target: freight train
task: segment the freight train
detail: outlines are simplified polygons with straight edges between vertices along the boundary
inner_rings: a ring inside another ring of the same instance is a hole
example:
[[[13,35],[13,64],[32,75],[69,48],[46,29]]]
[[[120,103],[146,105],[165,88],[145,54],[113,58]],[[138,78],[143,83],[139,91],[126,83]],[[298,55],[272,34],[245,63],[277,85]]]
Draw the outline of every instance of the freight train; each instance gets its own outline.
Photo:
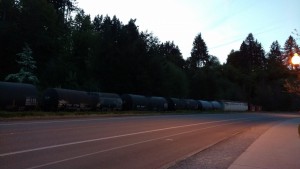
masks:
[[[132,110],[170,111],[181,110],[194,110],[205,111],[209,110],[228,111],[248,111],[248,104],[243,102],[223,101],[210,101],[190,99],[170,98],[155,96],[147,96],[132,94],[122,94],[122,95],[111,93],[90,92],[57,88],[50,88],[44,91],[40,96],[36,87],[30,84],[4,82],[0,82],[0,110],[30,110],[39,108],[45,111],[87,111]]]

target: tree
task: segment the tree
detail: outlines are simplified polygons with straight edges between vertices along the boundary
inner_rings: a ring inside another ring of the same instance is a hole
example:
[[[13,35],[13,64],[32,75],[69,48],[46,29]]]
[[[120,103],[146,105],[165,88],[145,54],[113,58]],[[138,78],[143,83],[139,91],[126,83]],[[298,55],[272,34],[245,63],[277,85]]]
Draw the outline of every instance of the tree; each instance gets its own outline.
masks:
[[[179,48],[172,42],[166,41],[168,42],[162,43],[159,47],[159,48],[161,55],[169,61],[171,62],[180,68],[183,68],[185,63],[185,62],[183,58]]]
[[[295,94],[300,96],[300,78],[299,69],[295,68],[297,69],[293,70],[293,66],[291,62],[291,58],[293,57],[295,53],[300,53],[299,47],[295,39],[291,36],[289,36],[289,37],[285,43],[282,58],[284,65],[291,71],[289,72],[290,76],[285,80],[284,86],[288,93]],[[299,35],[297,34],[296,34],[297,36]]]
[[[92,40],[92,35],[93,37],[92,31],[93,27],[89,15],[85,15],[83,10],[81,10],[75,17],[72,29],[73,30],[72,35],[72,53],[71,57],[69,61],[70,63],[69,70],[66,70],[69,72],[68,76],[70,77],[74,77],[74,73],[76,74],[77,78],[77,85],[81,86],[85,86],[85,82],[89,82],[90,74],[87,69],[88,69],[88,65],[91,64],[90,61],[91,54]]]
[[[266,62],[265,53],[261,45],[258,41],[254,39],[254,38],[251,32],[247,37],[242,43],[240,49],[240,51],[232,51],[229,55],[227,59],[227,64],[234,67],[235,68],[242,73],[237,80],[237,81],[243,90],[246,94],[247,98],[247,101],[251,103],[255,102],[257,99],[257,89],[258,89],[260,85],[265,84],[266,78]]]
[[[103,16],[101,15],[102,16],[99,15],[95,16],[95,17],[93,21],[93,27],[94,31],[99,33],[101,31],[101,27],[103,22]]]
[[[292,67],[291,58],[293,57],[294,53],[299,53],[299,48],[295,40],[292,36],[289,36],[289,37],[286,41],[284,45],[284,49],[282,57],[282,61],[286,67],[289,67],[287,68],[292,69],[293,65]]]
[[[280,63],[282,62],[281,57],[282,53],[281,51],[281,47],[279,43],[277,42],[279,41],[275,41],[271,44],[270,51],[268,54],[268,59],[270,60],[274,60],[272,61]]]
[[[6,75],[12,72],[17,72],[18,68],[14,66],[14,63],[16,55],[23,47],[24,43],[28,43],[33,52],[31,57],[35,58],[37,69],[36,74],[39,79],[40,83],[38,83],[44,87],[55,86],[60,86],[65,78],[64,75],[63,68],[65,67],[63,58],[70,53],[69,47],[71,43],[69,36],[70,32],[68,23],[59,22],[59,18],[52,4],[48,3],[46,0],[19,0],[14,2],[17,13],[7,12],[6,15],[5,28],[0,30],[0,48],[1,48],[0,52],[1,58],[3,55],[5,61],[3,63],[8,63],[12,66],[6,66],[2,67],[2,62],[0,64],[1,69],[3,68]],[[1,78],[5,77],[0,70]]]
[[[15,0],[1,0],[0,3],[0,55],[1,59],[0,64],[0,79],[5,79],[6,75],[12,72],[17,72],[18,70],[18,66],[14,63],[17,58],[16,53],[17,53],[22,49],[22,45],[24,44],[22,40],[22,29],[20,29],[20,25],[18,23],[20,20],[20,12],[18,3],[15,2]]]
[[[275,81],[286,77],[287,76],[287,69],[282,61],[282,53],[280,44],[276,41],[271,44],[271,45],[269,53],[266,55],[268,56],[267,61],[267,68],[268,76],[269,80]]]
[[[207,60],[206,66],[210,67],[219,66],[221,65],[219,60],[216,56],[210,55],[209,54],[208,62]]]
[[[295,76],[288,78],[290,79],[286,79],[284,85],[284,86],[288,93],[295,94],[299,96],[300,96],[300,76],[299,72],[295,74],[293,75]]]
[[[70,16],[71,12],[77,9],[76,5],[75,7],[76,0],[47,0],[47,2],[52,4],[57,13],[60,17],[63,22],[67,21],[67,20]]]
[[[243,59],[245,65],[245,69],[246,73],[248,73],[265,69],[266,60],[265,57],[265,53],[260,43],[256,40],[255,41],[252,33],[250,33],[245,40],[241,45],[240,50],[241,54],[244,58]]]
[[[208,51],[207,48],[206,44],[202,38],[201,35],[201,33],[199,33],[195,38],[193,43],[193,47],[191,52],[191,56],[192,57],[188,58],[189,62],[189,67],[193,69],[199,68],[204,66],[208,63],[209,59]]]
[[[37,84],[39,81],[37,77],[33,73],[36,68],[36,63],[32,57],[32,52],[28,44],[25,44],[25,46],[22,53],[19,53],[16,55],[20,57],[18,61],[17,62],[21,67],[19,72],[15,74],[9,74],[5,79],[5,81],[11,81],[23,83],[28,83]]]
[[[182,69],[171,62],[166,62],[165,66],[164,64],[163,67],[163,80],[161,81],[162,85],[162,91],[161,96],[175,97],[184,98],[182,97],[187,97],[189,91],[188,90],[188,81],[187,77],[185,73]]]
[[[227,64],[232,66],[241,71],[242,72],[246,72],[246,68],[247,64],[246,59],[242,54],[240,51],[236,51],[232,50],[228,56],[227,58],[227,62],[226,62]]]

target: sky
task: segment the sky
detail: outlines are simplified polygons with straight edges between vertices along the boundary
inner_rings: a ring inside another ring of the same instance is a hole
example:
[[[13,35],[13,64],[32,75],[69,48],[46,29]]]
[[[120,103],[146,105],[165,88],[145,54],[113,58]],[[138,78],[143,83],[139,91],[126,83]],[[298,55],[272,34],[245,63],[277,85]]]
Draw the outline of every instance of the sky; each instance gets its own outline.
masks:
[[[117,16],[123,24],[127,24],[130,19],[136,19],[136,24],[139,28],[139,31],[146,31],[152,34],[162,42],[173,41],[179,48],[184,58],[190,57],[190,53],[193,46],[193,42],[196,36],[200,33],[208,48],[209,54],[218,57],[221,63],[225,63],[228,55],[232,49],[239,50],[241,43],[245,40],[249,33],[252,33],[257,40],[261,43],[266,52],[268,52],[272,43],[277,40],[282,47],[290,35],[297,39],[292,33],[296,28],[300,34],[300,0],[76,0],[77,6],[85,11],[85,14],[90,14],[92,19],[97,15]],[[300,39],[296,42],[300,45]]]

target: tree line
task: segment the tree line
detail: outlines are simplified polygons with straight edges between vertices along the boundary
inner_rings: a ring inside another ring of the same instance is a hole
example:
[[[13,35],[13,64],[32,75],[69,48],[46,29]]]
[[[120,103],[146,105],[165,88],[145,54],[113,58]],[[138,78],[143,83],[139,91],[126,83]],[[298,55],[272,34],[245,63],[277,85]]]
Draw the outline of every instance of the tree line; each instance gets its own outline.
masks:
[[[98,15],[93,18],[85,14],[83,10],[76,6],[76,0],[1,0],[0,5],[0,54],[1,58],[0,67],[0,79],[4,80],[35,84],[42,90],[48,87],[57,87],[100,92],[127,93],[172,97],[216,100],[220,99],[227,100],[245,101],[255,104],[262,105],[265,110],[298,110],[300,105],[299,93],[294,91],[299,88],[298,84],[300,77],[297,77],[297,68],[289,63],[294,52],[299,52],[299,48],[294,38],[290,36],[282,49],[277,41],[273,42],[267,54],[259,42],[250,33],[242,43],[239,51],[231,51],[225,64],[220,64],[217,57],[210,55],[206,45],[199,32],[195,37],[190,57],[184,59],[178,46],[170,41],[162,42],[152,34],[145,31],[140,31],[135,19],[131,19],[126,23],[122,23],[117,17]]]

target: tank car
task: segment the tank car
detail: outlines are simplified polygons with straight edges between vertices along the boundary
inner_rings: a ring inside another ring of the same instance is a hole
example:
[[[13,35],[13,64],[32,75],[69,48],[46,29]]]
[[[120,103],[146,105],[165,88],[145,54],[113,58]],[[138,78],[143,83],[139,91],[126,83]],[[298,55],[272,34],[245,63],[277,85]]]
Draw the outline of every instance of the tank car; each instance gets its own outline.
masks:
[[[171,110],[182,110],[186,109],[187,105],[186,101],[184,99],[174,98],[170,98],[168,102],[169,108]]]
[[[99,110],[103,111],[112,110],[121,110],[122,108],[122,101],[121,97],[117,94],[111,93],[100,93],[92,92],[88,94],[96,98],[97,100],[96,105],[96,109]]]
[[[198,102],[196,100],[190,99],[185,99],[186,103],[186,109],[191,110],[198,110]]]
[[[44,110],[49,111],[68,110],[72,110],[83,111],[95,109],[96,104],[98,100],[96,99],[99,99],[95,96],[91,95],[84,91],[79,91],[66,89],[56,88],[48,88],[44,93],[42,99],[43,106]]]
[[[125,94],[121,95],[121,96],[123,103],[123,110],[147,110],[148,108],[148,103],[149,103],[147,98],[146,97],[141,95],[128,94]]]
[[[5,82],[0,82],[0,109],[5,110],[27,110],[36,108],[38,105],[38,92],[35,86],[34,86],[30,84],[19,83]]]
[[[205,110],[212,110],[213,106],[212,108],[212,103],[208,101],[200,100],[198,100],[199,105],[199,109],[204,111]]]
[[[213,111],[214,110],[222,110],[222,106],[220,102],[216,101],[212,101],[210,102],[212,106]]]
[[[158,111],[163,111],[168,110],[168,102],[165,98],[161,97],[156,97],[155,96],[147,98],[149,99],[148,102],[149,102],[148,107],[149,110]]]

